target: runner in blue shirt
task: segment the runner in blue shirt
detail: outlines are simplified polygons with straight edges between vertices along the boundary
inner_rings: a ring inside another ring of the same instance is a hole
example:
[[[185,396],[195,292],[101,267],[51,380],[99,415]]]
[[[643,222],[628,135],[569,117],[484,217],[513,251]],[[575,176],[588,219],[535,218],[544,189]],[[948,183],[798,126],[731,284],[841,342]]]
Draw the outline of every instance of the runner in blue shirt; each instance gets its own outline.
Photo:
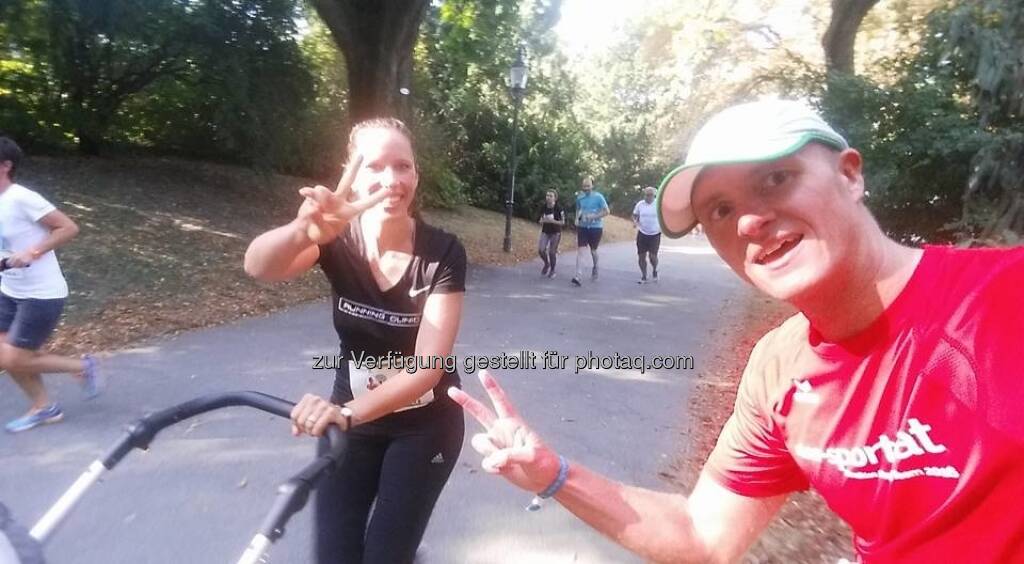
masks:
[[[598,277],[598,255],[597,251],[603,232],[603,217],[609,214],[609,208],[603,195],[593,189],[593,180],[589,177],[585,177],[582,182],[582,192],[577,195],[576,204],[577,248],[576,272],[571,282],[574,286],[581,287],[583,257],[585,248],[589,246],[592,259],[592,272],[591,279],[595,281]]]

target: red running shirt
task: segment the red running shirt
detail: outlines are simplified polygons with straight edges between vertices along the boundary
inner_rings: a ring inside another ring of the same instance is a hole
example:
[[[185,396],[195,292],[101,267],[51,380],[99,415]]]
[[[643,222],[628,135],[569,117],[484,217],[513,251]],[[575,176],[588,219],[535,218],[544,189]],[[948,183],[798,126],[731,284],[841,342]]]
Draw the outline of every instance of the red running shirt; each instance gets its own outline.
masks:
[[[706,465],[711,476],[731,491],[750,497],[765,497],[813,487],[854,530],[856,551],[864,562],[954,562],[995,563],[1024,562],[1024,248],[968,250],[929,246],[903,292],[869,328],[844,342],[826,343],[799,313],[761,339],[753,351],[739,388],[735,409]]]

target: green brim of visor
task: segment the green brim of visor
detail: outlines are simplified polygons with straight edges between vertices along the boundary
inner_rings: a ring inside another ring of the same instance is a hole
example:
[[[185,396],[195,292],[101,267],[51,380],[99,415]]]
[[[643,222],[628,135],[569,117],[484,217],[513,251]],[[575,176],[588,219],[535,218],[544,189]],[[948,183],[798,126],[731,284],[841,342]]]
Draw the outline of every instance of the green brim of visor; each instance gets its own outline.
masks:
[[[773,149],[763,155],[732,159],[712,159],[706,161],[681,165],[670,171],[659,185],[656,204],[659,223],[663,234],[669,238],[681,238],[691,231],[698,223],[690,202],[693,187],[702,173],[707,167],[768,162],[792,155],[811,142],[819,142],[839,151],[849,147],[843,140],[832,137],[822,132],[806,132],[781,149]],[[681,190],[685,192],[672,195],[683,201],[670,212],[672,222],[668,221],[665,202],[666,196],[671,192],[675,193]]]

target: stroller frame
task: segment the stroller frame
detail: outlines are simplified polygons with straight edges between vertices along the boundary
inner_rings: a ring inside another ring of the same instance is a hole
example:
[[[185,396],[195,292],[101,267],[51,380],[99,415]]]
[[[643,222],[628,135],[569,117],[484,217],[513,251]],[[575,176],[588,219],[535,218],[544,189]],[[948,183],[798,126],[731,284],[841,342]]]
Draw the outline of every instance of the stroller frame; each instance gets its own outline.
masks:
[[[125,435],[101,458],[91,463],[88,468],[38,521],[28,534],[41,544],[45,544],[87,492],[103,475],[111,470],[133,449],[147,450],[157,434],[165,428],[197,415],[226,407],[241,406],[251,407],[289,419],[293,403],[277,397],[254,391],[238,391],[203,396],[145,416],[130,425]],[[293,515],[303,509],[311,492],[319,481],[333,470],[345,452],[347,437],[337,426],[332,425],[327,429],[328,449],[300,471],[278,486],[275,500],[257,532],[238,561],[239,564],[254,564],[261,561],[275,541],[284,535],[286,524]]]

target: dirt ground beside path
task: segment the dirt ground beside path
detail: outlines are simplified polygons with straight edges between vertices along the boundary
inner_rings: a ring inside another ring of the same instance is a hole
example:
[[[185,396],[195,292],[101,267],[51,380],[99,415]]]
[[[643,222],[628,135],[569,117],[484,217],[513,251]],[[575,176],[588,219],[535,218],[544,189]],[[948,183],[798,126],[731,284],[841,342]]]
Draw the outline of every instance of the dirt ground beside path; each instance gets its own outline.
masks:
[[[708,341],[719,343],[712,350],[712,361],[699,373],[696,389],[689,407],[691,449],[683,452],[673,470],[674,476],[664,476],[685,492],[693,488],[700,470],[732,409],[740,376],[753,346],[762,335],[791,315],[793,311],[789,306],[761,296],[750,295],[743,303],[737,304],[742,313],[731,319],[724,315],[725,325],[709,330]],[[744,562],[751,564],[834,564],[842,558],[854,559],[850,529],[830,511],[820,496],[812,492],[803,492],[792,495],[762,537],[746,555]]]

